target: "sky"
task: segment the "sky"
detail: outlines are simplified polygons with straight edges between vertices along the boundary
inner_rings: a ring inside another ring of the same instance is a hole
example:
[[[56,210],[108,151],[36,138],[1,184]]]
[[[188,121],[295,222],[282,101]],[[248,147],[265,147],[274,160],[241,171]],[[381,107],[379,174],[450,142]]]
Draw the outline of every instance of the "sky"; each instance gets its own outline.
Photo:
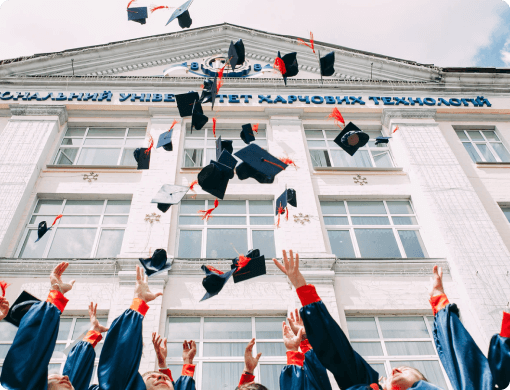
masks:
[[[316,40],[346,47],[443,67],[510,67],[510,0],[283,0],[195,0],[190,9],[194,28],[227,22],[274,33],[307,37],[312,30]],[[41,53],[46,53],[172,32],[181,30],[176,21],[165,27],[173,9],[163,9],[151,14],[145,25],[127,21],[126,6],[130,0],[0,0],[0,60]],[[135,6],[164,5],[175,8],[186,0],[136,0]]]

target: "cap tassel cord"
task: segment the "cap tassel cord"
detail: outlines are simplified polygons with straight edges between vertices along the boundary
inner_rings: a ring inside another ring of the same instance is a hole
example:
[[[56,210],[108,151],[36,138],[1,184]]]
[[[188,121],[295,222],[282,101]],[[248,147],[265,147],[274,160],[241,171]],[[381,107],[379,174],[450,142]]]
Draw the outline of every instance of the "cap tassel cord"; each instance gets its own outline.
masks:
[[[217,198],[214,202],[214,208],[213,208],[206,210],[199,210],[198,213],[201,214],[203,213],[202,218],[202,220],[206,220],[206,221],[210,218],[213,211],[219,206],[219,202]]]
[[[224,71],[227,65],[226,63],[220,70],[218,73],[217,88],[216,94],[217,93],[219,93],[221,87],[223,86],[224,82],[223,78],[224,76]]]
[[[313,34],[314,33],[310,32],[310,44],[307,43],[303,40],[299,38],[297,39],[298,43],[298,44],[306,46],[310,48],[313,52],[315,55],[314,39]]]
[[[340,127],[339,123],[342,123],[345,127],[345,121],[342,115],[336,107],[334,107],[331,114],[327,117],[333,119],[334,119],[336,125],[337,125]]]
[[[259,125],[259,123],[256,124],[252,126],[252,130],[257,133],[258,133]]]
[[[128,3],[127,8],[128,8],[137,0],[132,0]]]
[[[154,140],[152,136],[153,135],[150,135],[148,148],[147,149],[144,153],[147,155],[149,154],[154,145]]]
[[[167,6],[153,6],[150,8],[150,12],[152,13],[156,11],[156,10],[165,9],[169,9],[169,7]]]
[[[64,216],[61,214],[57,216],[53,222],[51,226],[54,226],[57,221]]]
[[[206,266],[206,267],[209,271],[219,274],[217,275],[222,275],[225,273],[217,269],[212,266]]]
[[[273,66],[275,70],[279,71],[282,75],[282,76],[286,74],[287,73],[286,69],[285,64],[282,58],[278,57],[276,58],[275,59],[274,66]]]
[[[280,226],[280,218],[281,214],[284,214],[285,212],[284,208],[283,208],[280,203],[280,205],[278,209],[278,215],[277,228],[281,227]]]
[[[288,157],[287,157],[279,159],[283,162],[283,163],[287,165],[291,165],[295,167],[297,170],[298,168],[298,167],[293,160]]]
[[[4,281],[0,281],[0,288],[2,291],[2,297],[5,297],[6,290],[10,285],[10,284]]]
[[[174,120],[169,130],[168,131],[169,133],[172,129],[173,131],[174,126],[178,123],[178,121],[174,119]]]
[[[285,170],[285,168],[278,164],[270,161],[266,159],[263,159],[263,161],[269,163],[282,169],[283,170]]]
[[[216,131],[217,119],[215,116],[213,119],[212,117],[213,127],[213,133],[215,139],[216,137]]]
[[[195,199],[197,195],[195,190],[194,187],[194,186],[198,184],[198,180],[194,180],[196,181],[193,181],[189,187],[189,191],[190,190],[195,193],[194,194],[192,197],[192,199]]]
[[[396,126],[396,127],[393,132],[394,134],[398,129],[399,131],[399,126]]]

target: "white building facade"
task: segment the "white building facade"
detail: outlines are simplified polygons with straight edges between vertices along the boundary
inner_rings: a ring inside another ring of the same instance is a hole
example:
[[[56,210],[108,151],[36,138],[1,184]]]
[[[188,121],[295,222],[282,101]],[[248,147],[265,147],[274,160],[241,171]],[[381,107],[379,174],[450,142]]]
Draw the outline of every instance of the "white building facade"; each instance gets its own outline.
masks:
[[[153,331],[169,337],[169,367],[179,370],[183,339],[195,339],[199,345],[196,377],[198,390],[234,388],[242,371],[244,347],[253,336],[257,338],[256,351],[264,353],[255,376],[270,389],[277,389],[279,373],[286,361],[281,336],[281,322],[299,303],[294,290],[270,260],[287,248],[299,253],[307,282],[316,284],[319,294],[358,350],[382,375],[402,364],[418,367],[433,383],[450,388],[433,346],[431,310],[428,301],[429,276],[435,263],[444,268],[448,298],[460,307],[464,324],[485,352],[491,336],[499,330],[502,312],[510,300],[510,74],[507,70],[441,68],[316,42],[321,52],[336,52],[335,75],[321,81],[315,54],[292,38],[226,24],[164,35],[0,62],[0,278],[11,284],[6,293],[11,303],[23,289],[42,299],[49,289],[48,274],[59,261],[70,261],[66,277],[78,279],[62,319],[50,371],[59,373],[65,360],[64,349],[87,328],[87,303],[97,302],[104,322],[110,323],[131,304],[137,259],[150,257],[155,249],[164,248],[173,261],[172,270],[149,279],[152,290],[165,294],[153,302],[144,322],[144,351],[140,372],[156,369],[156,359],[150,338]],[[203,221],[197,212],[211,207],[215,198],[198,187],[164,214],[150,201],[163,184],[190,185],[213,156],[215,138],[212,131],[212,117],[217,118],[217,136],[234,140],[234,150],[242,149],[241,125],[260,123],[256,142],[277,157],[289,157],[296,163],[278,175],[272,185],[231,179],[225,196],[209,221]],[[199,89],[206,76],[215,74],[224,63],[230,41],[243,38],[248,61],[226,79],[214,108],[204,103],[204,113],[210,120],[203,130],[190,132],[190,118],[180,118],[174,95]],[[266,257],[267,275],[238,284],[230,281],[218,296],[203,302],[203,263],[227,271],[235,255],[257,247]],[[333,107],[371,136],[371,142],[351,158],[332,142],[340,130],[328,117]],[[137,170],[132,151],[155,140],[175,122],[172,152],[153,148],[149,170]],[[300,73],[285,84],[270,68],[279,49],[283,53],[297,51]],[[274,200],[287,188],[296,189],[298,205],[277,225]],[[0,368],[16,330],[0,324]],[[36,244],[38,222],[45,220],[50,225],[58,213],[64,217]],[[388,145],[374,145],[376,136],[392,136]]]

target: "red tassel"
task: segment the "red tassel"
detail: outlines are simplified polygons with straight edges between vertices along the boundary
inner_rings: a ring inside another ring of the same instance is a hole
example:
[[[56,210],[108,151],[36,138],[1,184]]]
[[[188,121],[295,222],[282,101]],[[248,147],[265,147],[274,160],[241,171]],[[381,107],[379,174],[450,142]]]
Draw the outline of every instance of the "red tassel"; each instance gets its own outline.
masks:
[[[286,74],[287,73],[286,69],[285,64],[282,58],[278,57],[276,58],[275,59],[274,66],[273,66],[275,70],[279,71],[282,75],[282,76]]]
[[[133,3],[137,0],[131,0],[128,4],[127,8],[131,8],[130,7],[132,4]]]
[[[251,258],[243,256],[244,255],[239,255],[238,261],[237,264],[237,270],[235,271],[236,273],[246,266],[251,260]]]
[[[224,73],[225,67],[226,69],[227,64],[225,64],[220,70],[218,73],[217,86],[217,93],[219,93],[220,89],[223,85],[224,81],[223,79]]]
[[[191,191],[194,191],[194,187],[197,183],[198,185],[198,180],[196,180],[192,182],[189,188]]]
[[[263,159],[263,161],[269,163],[282,169],[283,170],[285,170],[285,168],[280,165],[265,159]]]
[[[58,220],[64,216],[61,214],[57,216],[52,224],[52,226],[55,225],[55,224],[57,221]]]
[[[149,135],[149,144],[147,150],[145,152],[146,155],[148,155],[153,147],[154,145],[154,140],[152,136],[153,135]]]
[[[296,169],[298,168],[294,161],[288,157],[284,157],[286,158],[281,158],[280,160],[287,165],[291,165],[295,167]]]
[[[167,131],[171,131],[178,122],[177,120],[174,120],[169,130]]]
[[[336,107],[334,107],[331,114],[327,117],[334,119],[335,123],[335,124],[342,123],[345,127],[345,121],[343,117],[339,111]]]
[[[206,220],[206,221],[210,218],[213,211],[219,206],[219,202],[217,198],[214,203],[214,208],[213,208],[206,210],[199,210],[198,213],[201,214],[203,213],[202,218],[202,220]]]
[[[216,129],[217,119],[215,116],[213,119],[212,117],[213,127],[213,134],[216,139]]]
[[[286,207],[286,221],[288,221],[289,211],[288,212],[288,207]]]
[[[308,44],[303,40],[299,38],[296,40],[298,40],[298,44],[304,45],[312,49],[312,50],[315,55],[314,40],[313,34],[314,33],[310,32],[310,44]]]
[[[211,266],[206,266],[206,268],[210,270],[210,271],[219,274],[217,275],[222,275],[225,273]]]
[[[257,133],[258,133],[259,125],[259,123],[256,124],[252,126],[252,130]]]
[[[9,285],[10,287],[10,284],[4,281],[0,281],[0,288],[2,291],[2,297],[5,297],[6,290]]]
[[[168,9],[170,7],[166,6],[154,6],[150,8],[151,13],[152,13],[157,10],[162,9],[166,9],[164,8]]]
[[[399,131],[399,126],[396,126],[396,127],[393,132],[394,134],[398,129]]]

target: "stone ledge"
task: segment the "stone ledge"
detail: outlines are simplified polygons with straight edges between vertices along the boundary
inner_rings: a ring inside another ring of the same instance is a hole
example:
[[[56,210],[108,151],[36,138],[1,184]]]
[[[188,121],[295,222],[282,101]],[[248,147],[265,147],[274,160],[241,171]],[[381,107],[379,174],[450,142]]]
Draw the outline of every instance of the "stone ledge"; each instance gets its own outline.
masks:
[[[318,172],[357,172],[361,173],[374,172],[379,172],[383,173],[385,172],[389,173],[398,172],[402,172],[404,168],[398,167],[389,168],[373,167],[362,167],[364,168],[356,167],[314,167],[313,169]]]
[[[437,111],[437,109],[429,107],[428,108],[423,107],[419,108],[384,108],[382,113],[381,120],[382,124],[388,129],[392,123],[405,124],[407,120],[415,120],[419,119],[426,120],[435,120]],[[415,125],[418,123],[411,123]]]
[[[68,116],[66,106],[62,105],[56,105],[34,104],[11,104],[9,105],[12,116],[58,116],[60,126],[61,126],[68,121]]]
[[[483,168],[492,167],[498,167],[505,168],[510,167],[510,162],[478,162],[476,163],[477,167],[485,167]]]
[[[336,275],[362,275],[385,276],[402,276],[407,275],[426,276],[430,276],[434,265],[442,266],[444,274],[450,274],[449,264],[447,260],[443,258],[404,259],[398,258],[362,259],[360,258],[352,258],[348,259],[338,259],[335,263],[334,271]]]
[[[121,166],[99,165],[58,165],[50,164],[45,167],[53,170],[55,169],[66,170],[70,169],[77,170],[84,170],[91,171],[99,169],[118,170],[130,170],[136,172],[141,172],[137,170],[137,166]]]

